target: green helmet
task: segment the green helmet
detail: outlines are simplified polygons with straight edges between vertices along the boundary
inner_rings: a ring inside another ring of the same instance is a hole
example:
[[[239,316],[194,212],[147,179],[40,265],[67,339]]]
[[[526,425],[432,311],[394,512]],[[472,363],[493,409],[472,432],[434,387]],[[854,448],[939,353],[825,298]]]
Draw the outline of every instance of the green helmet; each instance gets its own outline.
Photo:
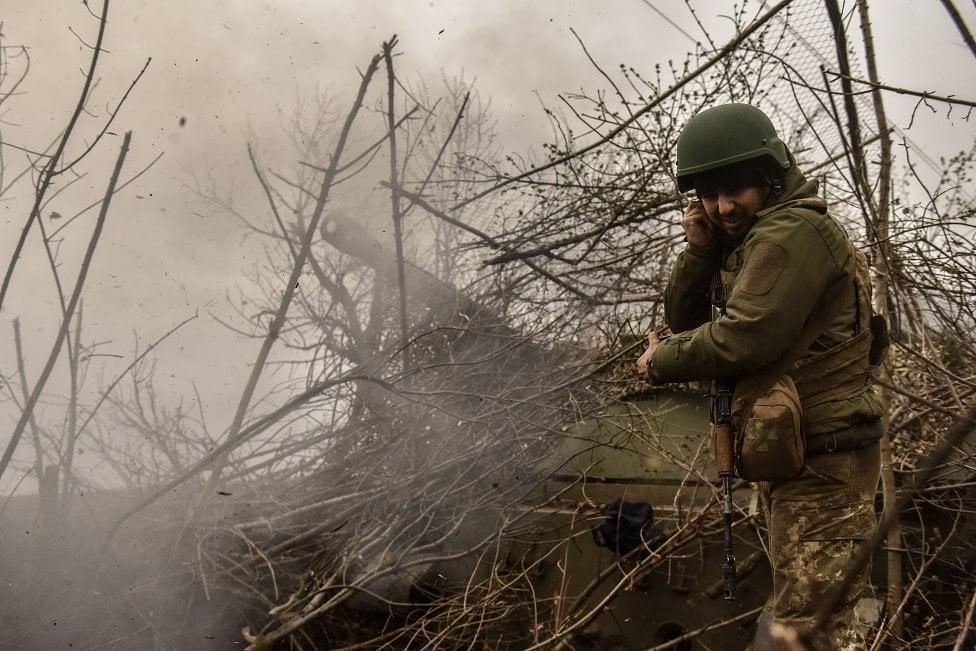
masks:
[[[769,158],[784,171],[791,165],[786,146],[779,138],[771,121],[763,111],[751,105],[739,103],[730,103],[705,110],[691,119],[682,131],[677,142],[677,179],[680,192],[686,192],[695,188],[695,177],[741,162],[761,158]]]

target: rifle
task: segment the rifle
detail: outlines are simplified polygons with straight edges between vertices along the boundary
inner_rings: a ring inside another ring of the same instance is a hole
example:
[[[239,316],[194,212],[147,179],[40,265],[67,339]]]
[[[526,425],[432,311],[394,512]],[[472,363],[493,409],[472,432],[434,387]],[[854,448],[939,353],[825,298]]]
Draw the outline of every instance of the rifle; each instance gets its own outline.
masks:
[[[723,519],[725,560],[723,566],[724,599],[729,600],[734,599],[736,570],[732,539],[733,500],[732,493],[732,481],[735,476],[734,434],[732,424],[732,409],[733,387],[729,380],[724,379],[713,381],[711,395],[711,411],[716,459],[723,492]],[[712,281],[710,294],[711,308],[711,318],[714,322],[724,313],[725,305],[723,289],[720,276],[717,272]]]

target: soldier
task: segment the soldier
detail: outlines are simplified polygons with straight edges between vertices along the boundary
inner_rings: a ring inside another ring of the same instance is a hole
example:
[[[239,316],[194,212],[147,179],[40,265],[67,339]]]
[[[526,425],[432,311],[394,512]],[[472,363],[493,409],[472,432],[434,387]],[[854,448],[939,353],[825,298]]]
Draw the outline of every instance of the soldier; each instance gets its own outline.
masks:
[[[665,316],[673,335],[662,341],[653,332],[648,335],[649,347],[637,362],[638,373],[653,385],[684,381],[740,379],[773,365],[788,353],[809,319],[824,310],[828,288],[845,283],[829,309],[834,310],[811,344],[790,367],[803,410],[802,424],[807,447],[803,468],[794,479],[760,484],[768,529],[773,581],[772,605],[775,623],[812,633],[815,649],[861,649],[864,645],[853,609],[868,578],[868,568],[846,577],[847,565],[877,527],[874,503],[880,472],[879,440],[883,430],[883,405],[868,382],[871,314],[866,262],[817,196],[818,182],[806,180],[766,114],[751,105],[733,103],[707,109],[688,121],[677,142],[677,182],[682,193],[694,190],[697,196],[684,210],[681,223],[688,242],[672,270],[665,298]],[[812,631],[817,609],[827,591],[845,582],[850,587],[822,630]],[[709,321],[709,288],[717,273],[725,294],[725,312]]]

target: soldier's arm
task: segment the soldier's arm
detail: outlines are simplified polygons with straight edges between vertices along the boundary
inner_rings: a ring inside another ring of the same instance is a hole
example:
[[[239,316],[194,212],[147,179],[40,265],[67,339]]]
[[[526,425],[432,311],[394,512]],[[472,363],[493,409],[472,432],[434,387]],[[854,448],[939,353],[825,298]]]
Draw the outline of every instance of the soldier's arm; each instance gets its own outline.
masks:
[[[715,379],[740,376],[772,361],[787,351],[827,286],[843,270],[844,260],[839,258],[838,248],[825,241],[822,233],[801,216],[787,213],[772,220],[757,223],[750,232],[744,245],[742,266],[733,291],[726,301],[726,314],[716,321],[708,321],[690,331],[669,338],[656,351],[653,360],[653,378],[660,382]]]
[[[709,320],[709,291],[712,278],[720,267],[719,251],[690,245],[680,254],[672,270],[664,297],[665,316],[668,326],[676,333],[694,329]]]

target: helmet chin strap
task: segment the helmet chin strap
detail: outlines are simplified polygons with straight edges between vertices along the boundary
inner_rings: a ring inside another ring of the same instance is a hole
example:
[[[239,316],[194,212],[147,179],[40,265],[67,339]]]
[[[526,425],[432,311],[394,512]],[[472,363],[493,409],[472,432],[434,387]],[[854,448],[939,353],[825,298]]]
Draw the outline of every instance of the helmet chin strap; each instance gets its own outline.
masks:
[[[777,176],[772,174],[764,173],[764,181],[770,189],[770,195],[774,200],[778,200],[782,197],[783,191],[783,180]]]

